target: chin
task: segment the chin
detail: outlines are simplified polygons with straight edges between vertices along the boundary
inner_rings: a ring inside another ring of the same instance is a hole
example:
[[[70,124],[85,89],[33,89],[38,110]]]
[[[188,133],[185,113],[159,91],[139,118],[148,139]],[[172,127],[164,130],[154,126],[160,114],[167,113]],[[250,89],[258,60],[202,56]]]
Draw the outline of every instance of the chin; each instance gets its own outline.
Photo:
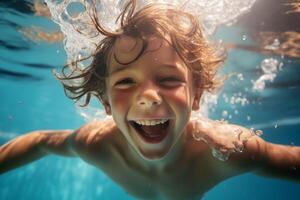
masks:
[[[170,154],[176,142],[175,141],[168,143],[168,141],[164,141],[167,143],[159,145],[143,144],[142,143],[142,147],[139,147],[135,148],[135,149],[140,156],[145,160],[154,162],[156,161],[160,161],[166,159]],[[149,148],[145,148],[146,145]]]
[[[164,159],[167,155],[169,151],[165,152],[166,151],[162,152],[146,152],[139,150],[139,152],[138,152],[143,159],[149,161],[159,161]]]

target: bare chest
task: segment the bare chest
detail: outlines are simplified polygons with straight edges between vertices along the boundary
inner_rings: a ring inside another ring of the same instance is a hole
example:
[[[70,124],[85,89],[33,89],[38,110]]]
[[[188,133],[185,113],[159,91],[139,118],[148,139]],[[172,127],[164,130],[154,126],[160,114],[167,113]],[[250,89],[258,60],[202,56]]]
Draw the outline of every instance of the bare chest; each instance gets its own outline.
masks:
[[[175,165],[172,169],[168,169],[159,172],[155,171],[143,171],[132,166],[121,159],[115,159],[110,162],[100,167],[104,172],[127,192],[131,195],[139,199],[150,199],[161,200],[170,199],[174,200],[179,199],[198,199],[218,182],[217,177],[213,170],[206,165],[199,167],[199,163],[190,163],[186,165]]]

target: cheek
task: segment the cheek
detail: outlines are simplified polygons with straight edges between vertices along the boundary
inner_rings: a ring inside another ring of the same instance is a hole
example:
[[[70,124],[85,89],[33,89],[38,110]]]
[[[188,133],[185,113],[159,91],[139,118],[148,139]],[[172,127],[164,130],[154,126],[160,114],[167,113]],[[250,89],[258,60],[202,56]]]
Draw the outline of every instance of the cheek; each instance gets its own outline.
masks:
[[[172,101],[175,106],[182,109],[186,109],[190,104],[190,99],[189,90],[185,87],[181,87],[175,90],[169,91],[166,94],[167,98],[171,101]]]
[[[111,93],[111,105],[113,110],[118,111],[118,112],[127,110],[128,108],[132,103],[130,92],[126,91],[116,91]]]

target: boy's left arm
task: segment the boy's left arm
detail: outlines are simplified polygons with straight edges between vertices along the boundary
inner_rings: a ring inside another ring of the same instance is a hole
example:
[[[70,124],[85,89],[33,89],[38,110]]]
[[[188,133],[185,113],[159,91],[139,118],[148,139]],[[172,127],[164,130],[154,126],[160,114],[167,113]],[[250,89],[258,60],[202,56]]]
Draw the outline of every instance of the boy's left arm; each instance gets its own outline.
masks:
[[[207,119],[198,121],[193,126],[197,128],[193,132],[200,132],[200,139],[205,141],[211,148],[217,149],[221,152],[230,152],[230,155],[224,166],[218,170],[223,170],[224,175],[226,178],[246,172],[251,171],[258,175],[288,179],[300,182],[300,147],[294,146],[282,145],[270,143],[265,141],[260,137],[254,134],[254,131],[248,129],[240,126],[236,125],[213,121]]]
[[[275,144],[267,142],[259,137],[255,136],[249,139],[245,144],[245,154],[251,159],[256,162],[254,165],[254,173],[264,176],[282,178],[291,180],[300,181],[300,147]]]

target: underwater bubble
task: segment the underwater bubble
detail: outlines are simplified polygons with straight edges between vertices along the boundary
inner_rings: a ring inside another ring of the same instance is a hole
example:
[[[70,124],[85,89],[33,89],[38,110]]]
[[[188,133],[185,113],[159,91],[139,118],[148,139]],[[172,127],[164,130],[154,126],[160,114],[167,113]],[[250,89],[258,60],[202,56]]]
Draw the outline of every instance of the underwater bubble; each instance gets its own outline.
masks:
[[[86,9],[84,5],[80,2],[71,2],[71,4],[70,2],[66,8],[66,10],[69,16],[73,18],[74,18],[78,17],[80,13],[84,12]]]
[[[192,135],[195,140],[198,141],[204,140],[204,138],[203,138],[201,133],[199,132],[194,132]]]
[[[269,45],[266,45],[264,48],[268,50],[276,50],[280,48],[280,42],[278,38],[275,38],[273,41],[273,43]]]
[[[214,148],[212,150],[212,155],[216,158],[221,161],[227,161],[230,155],[230,152],[226,150],[225,151],[221,151]]]
[[[263,132],[262,130],[256,130],[255,133],[255,135],[260,136],[264,133]]]
[[[228,103],[229,101],[229,99],[227,95],[225,94],[222,95],[222,96],[225,102]]]
[[[284,65],[281,61],[278,67],[278,70],[281,71],[283,70],[283,65]]]
[[[243,133],[242,129],[238,128],[235,128],[234,131],[235,136],[239,138],[237,139],[240,139],[240,135]]]
[[[237,74],[237,78],[241,81],[245,80],[244,79],[244,78],[242,73],[238,73],[240,74]]]
[[[238,94],[233,94],[235,95],[231,97],[230,102],[230,103],[234,105],[235,104],[240,104],[241,106],[245,106],[246,104],[250,104],[249,103],[248,99],[244,96],[242,96],[242,93],[236,93]]]
[[[272,73],[277,72],[279,64],[279,61],[273,58],[267,58],[269,59],[264,59],[261,64],[261,67],[264,73]]]
[[[228,117],[228,111],[224,110],[222,112],[222,117],[224,118]]]
[[[233,143],[235,147],[234,148],[235,152],[242,153],[244,149],[244,145],[243,142],[239,141],[234,141]]]
[[[236,151],[240,153],[242,153],[243,152],[245,148],[244,144],[238,144],[236,147]]]
[[[247,40],[247,35],[242,35],[242,39],[243,41]]]
[[[265,87],[265,83],[264,80],[260,79],[258,79],[253,86],[253,89],[258,91],[262,91]]]
[[[250,131],[251,135],[255,135],[254,128],[252,127],[251,126]]]
[[[240,103],[241,106],[246,106],[244,105],[249,104],[249,102],[247,98],[245,97],[241,97],[243,98],[238,98],[237,102]]]
[[[268,81],[273,82],[276,77],[281,64],[279,61],[273,58],[266,58],[261,62],[260,67],[262,69],[263,73],[256,81],[253,81],[253,90],[262,91],[265,87],[265,82]]]

